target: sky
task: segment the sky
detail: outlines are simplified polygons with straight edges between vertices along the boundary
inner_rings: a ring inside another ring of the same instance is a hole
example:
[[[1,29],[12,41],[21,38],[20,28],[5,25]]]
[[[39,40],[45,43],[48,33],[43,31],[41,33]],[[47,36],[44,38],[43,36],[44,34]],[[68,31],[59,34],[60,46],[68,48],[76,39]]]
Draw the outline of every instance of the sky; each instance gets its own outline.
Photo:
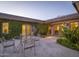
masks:
[[[58,17],[65,15],[72,14],[72,13],[76,13],[76,11],[74,7],[75,6],[73,6],[71,1],[13,1],[15,2],[11,1],[6,1],[8,2],[4,1],[0,1],[0,12],[5,13],[16,15],[21,16],[32,18],[42,20],[46,20]]]

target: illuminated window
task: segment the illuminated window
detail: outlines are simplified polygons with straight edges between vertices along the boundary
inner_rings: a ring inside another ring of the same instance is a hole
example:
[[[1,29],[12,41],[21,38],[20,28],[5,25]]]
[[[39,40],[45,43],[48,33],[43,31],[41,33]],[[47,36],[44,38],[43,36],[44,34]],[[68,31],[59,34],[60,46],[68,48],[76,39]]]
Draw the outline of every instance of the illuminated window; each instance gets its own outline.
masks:
[[[74,22],[72,23],[71,24],[71,29],[76,29],[74,28],[78,27],[78,22]]]
[[[76,21],[75,23],[75,27],[78,27],[78,23]]]
[[[59,31],[59,26],[57,26],[57,30]]]
[[[9,24],[7,23],[2,23],[2,32],[4,33],[8,33],[9,31]]]
[[[22,26],[22,35],[25,35],[26,33],[26,27],[24,23]]]
[[[27,24],[27,34],[31,34],[31,25],[29,24]]]
[[[65,26],[65,24],[61,24],[61,31],[63,31],[63,29]]]
[[[55,31],[59,31],[59,25],[55,25],[54,29],[55,27]]]

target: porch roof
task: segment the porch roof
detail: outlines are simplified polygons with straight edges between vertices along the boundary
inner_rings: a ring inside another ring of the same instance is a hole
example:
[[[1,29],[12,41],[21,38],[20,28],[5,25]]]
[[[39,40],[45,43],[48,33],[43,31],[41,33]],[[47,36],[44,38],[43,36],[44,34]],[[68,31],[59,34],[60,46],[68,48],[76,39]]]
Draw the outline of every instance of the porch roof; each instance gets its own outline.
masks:
[[[74,13],[74,14],[67,15],[59,17],[53,19],[49,19],[45,22],[48,23],[61,21],[73,20],[78,19],[79,21],[79,14],[78,13]]]
[[[3,13],[0,13],[0,19],[8,20],[6,19],[11,20],[22,21],[26,22],[37,23],[49,23],[61,21],[68,20],[72,20],[79,19],[79,14],[77,13],[72,14],[59,17],[51,19],[49,19],[45,21],[40,20],[31,18],[18,16],[14,15],[7,14]]]
[[[72,3],[78,13],[79,13],[79,1],[73,1]]]
[[[36,19],[25,17],[18,16],[9,14],[4,13],[0,13],[0,19],[8,20],[6,19],[11,20],[21,21],[28,22],[32,22],[32,23],[34,22],[37,23],[35,22],[39,23],[43,23],[44,21]]]

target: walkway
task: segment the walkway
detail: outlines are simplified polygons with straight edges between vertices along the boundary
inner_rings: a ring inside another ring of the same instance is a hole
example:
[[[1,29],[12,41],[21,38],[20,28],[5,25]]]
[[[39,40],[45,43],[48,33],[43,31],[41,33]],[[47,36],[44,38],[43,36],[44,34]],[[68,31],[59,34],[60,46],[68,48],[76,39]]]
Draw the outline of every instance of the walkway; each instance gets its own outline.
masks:
[[[51,57],[79,57],[79,51],[76,51],[65,47],[60,45],[57,43],[56,42],[56,37],[51,38],[49,39],[50,38],[46,38],[42,40],[41,41],[41,48],[39,50],[39,54],[41,54],[37,56]]]
[[[79,58],[79,52],[65,47],[60,45],[57,43],[56,44],[56,39],[58,38],[54,37],[53,38],[47,37],[49,38],[41,38],[40,41],[41,42],[37,42],[36,51],[36,55],[34,56],[33,51],[35,50],[31,49],[33,50],[29,49],[25,52],[26,56],[27,57],[77,57],[78,56]],[[10,52],[12,49],[11,47],[10,49],[6,49],[9,51],[4,54],[6,55],[4,56],[8,56],[11,57],[9,56],[13,57],[11,56],[16,57],[22,57],[23,55],[23,53],[21,52],[16,52],[18,53],[15,52],[11,53],[13,52],[9,53],[8,52]],[[0,56],[2,56],[2,55],[1,52],[2,54],[1,49],[1,44],[0,46]],[[19,51],[21,50],[20,46],[18,47]],[[17,39],[16,44],[18,41]],[[40,46],[39,44],[40,43]],[[14,50],[15,49],[13,49],[13,50]]]

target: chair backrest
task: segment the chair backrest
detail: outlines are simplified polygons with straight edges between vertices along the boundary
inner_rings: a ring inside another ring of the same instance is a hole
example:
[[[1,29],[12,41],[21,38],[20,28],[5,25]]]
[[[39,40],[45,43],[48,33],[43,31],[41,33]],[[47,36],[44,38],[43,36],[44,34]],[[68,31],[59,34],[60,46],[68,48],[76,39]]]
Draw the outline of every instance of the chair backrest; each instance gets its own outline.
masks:
[[[0,39],[1,41],[2,46],[5,48],[12,46],[16,45],[15,44],[15,42],[12,38],[12,40],[6,40],[4,37]]]
[[[34,44],[34,40],[33,40],[32,36],[22,36],[21,34],[21,38],[20,41],[21,39],[21,44],[27,44],[25,45],[30,44]]]

